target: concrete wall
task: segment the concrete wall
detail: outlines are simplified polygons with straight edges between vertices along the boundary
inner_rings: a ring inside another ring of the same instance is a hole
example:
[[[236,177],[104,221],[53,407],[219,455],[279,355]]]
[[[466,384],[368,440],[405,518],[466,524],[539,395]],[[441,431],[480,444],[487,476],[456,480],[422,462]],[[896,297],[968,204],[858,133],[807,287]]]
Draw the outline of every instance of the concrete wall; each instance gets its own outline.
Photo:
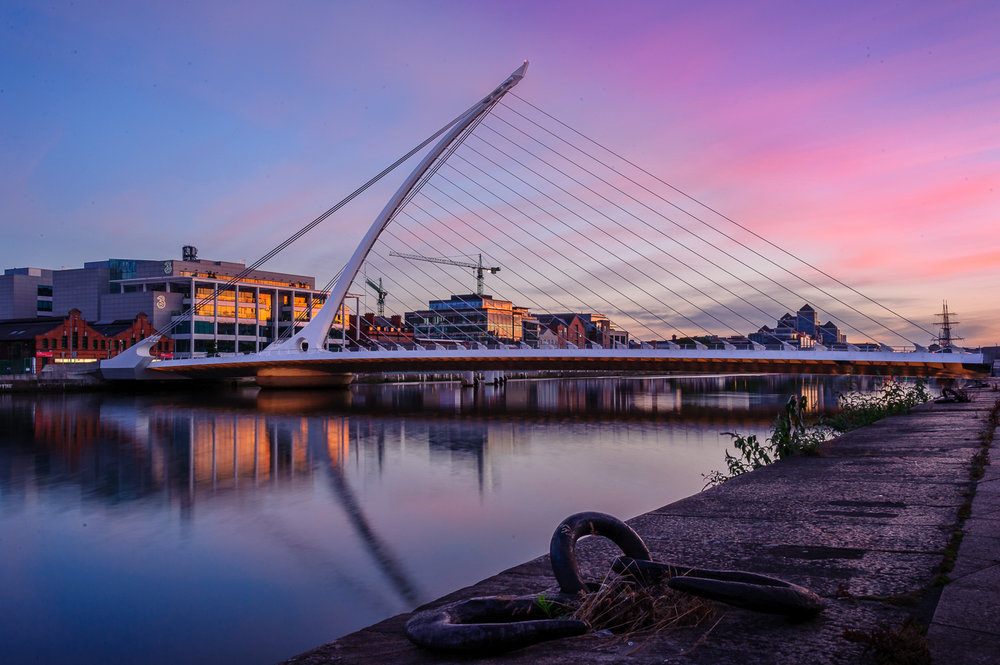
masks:
[[[0,319],[30,318],[52,314],[52,311],[38,310],[38,300],[45,300],[52,301],[52,297],[39,297],[37,288],[42,285],[52,286],[52,270],[33,268],[21,268],[6,271],[4,275],[0,276]]]
[[[110,287],[109,269],[105,267],[85,268],[53,271],[53,314],[64,317],[73,308],[80,310],[83,318],[88,321],[95,321],[103,319],[100,312],[100,299],[102,295],[109,293]]]
[[[152,326],[158,330],[166,326],[170,321],[172,312],[180,311],[183,307],[183,294],[179,293],[158,291],[103,294],[100,299],[101,322],[108,322],[121,319],[133,319],[141,312],[146,314]]]

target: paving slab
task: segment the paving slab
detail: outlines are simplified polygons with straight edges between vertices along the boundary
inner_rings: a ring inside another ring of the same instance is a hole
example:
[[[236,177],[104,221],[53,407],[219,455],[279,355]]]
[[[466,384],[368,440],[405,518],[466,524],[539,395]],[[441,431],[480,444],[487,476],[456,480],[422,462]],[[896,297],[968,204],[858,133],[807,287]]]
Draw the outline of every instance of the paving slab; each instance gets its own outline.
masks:
[[[1000,460],[994,459],[995,463],[986,467],[983,478],[978,481],[971,508],[971,514],[963,526],[964,533],[954,567],[949,576],[952,581],[944,587],[928,630],[928,643],[934,662],[952,665],[976,665],[997,663],[1000,659]],[[990,452],[995,459],[998,455],[995,445]]]

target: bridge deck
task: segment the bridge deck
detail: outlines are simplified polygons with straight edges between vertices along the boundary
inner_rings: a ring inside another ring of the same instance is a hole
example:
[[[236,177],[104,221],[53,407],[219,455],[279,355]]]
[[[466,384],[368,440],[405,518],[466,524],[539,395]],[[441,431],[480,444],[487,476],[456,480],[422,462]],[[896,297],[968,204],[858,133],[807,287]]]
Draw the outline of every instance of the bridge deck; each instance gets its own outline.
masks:
[[[228,357],[155,361],[149,367],[153,376],[179,375],[202,378],[221,378],[255,376],[264,370],[287,369],[334,373],[399,372],[438,372],[500,370],[508,371],[561,370],[636,372],[788,373],[805,374],[842,374],[941,377],[981,376],[990,374],[981,354],[958,353],[940,354],[921,352],[781,351],[650,349],[482,349],[478,350],[400,350],[341,352],[316,351],[248,354]]]

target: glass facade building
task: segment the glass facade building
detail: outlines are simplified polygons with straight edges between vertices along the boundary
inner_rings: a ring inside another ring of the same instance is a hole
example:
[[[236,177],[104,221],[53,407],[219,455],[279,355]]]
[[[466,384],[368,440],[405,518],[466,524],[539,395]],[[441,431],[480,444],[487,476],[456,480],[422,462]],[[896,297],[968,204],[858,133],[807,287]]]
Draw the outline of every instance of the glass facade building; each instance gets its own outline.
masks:
[[[110,259],[85,263],[82,268],[55,270],[25,269],[8,270],[1,288],[9,283],[20,290],[8,297],[0,297],[2,303],[27,303],[23,313],[11,306],[6,318],[12,315],[28,316],[40,311],[58,317],[68,316],[71,310],[79,310],[83,319],[97,324],[136,318],[141,313],[145,314],[154,329],[168,334],[174,342],[173,350],[177,357],[256,352],[263,349],[274,340],[304,326],[326,301],[327,292],[315,289],[315,279],[309,276],[260,270],[247,271],[245,263],[198,259],[196,249],[187,247],[181,260]],[[344,344],[343,321],[347,319],[346,304],[336,319],[330,337],[330,346]]]
[[[292,334],[290,328],[301,329],[326,302],[326,292],[315,289],[314,278],[301,275],[255,270],[243,275],[247,268],[243,262],[192,260],[138,261],[133,270],[122,271],[119,275],[112,269],[107,294],[101,297],[101,318],[117,318],[131,310],[152,311],[151,317],[157,329],[170,328],[177,355],[198,357],[211,354],[250,353],[262,350],[275,339]],[[343,310],[331,332],[331,343],[343,344]]]
[[[530,316],[525,308],[513,306],[510,301],[495,299],[489,295],[466,294],[462,295],[453,295],[447,300],[433,300],[428,303],[429,309],[405,313],[405,323],[411,327],[416,342],[443,340],[474,342],[485,344],[513,344],[521,342],[524,336],[522,321]]]

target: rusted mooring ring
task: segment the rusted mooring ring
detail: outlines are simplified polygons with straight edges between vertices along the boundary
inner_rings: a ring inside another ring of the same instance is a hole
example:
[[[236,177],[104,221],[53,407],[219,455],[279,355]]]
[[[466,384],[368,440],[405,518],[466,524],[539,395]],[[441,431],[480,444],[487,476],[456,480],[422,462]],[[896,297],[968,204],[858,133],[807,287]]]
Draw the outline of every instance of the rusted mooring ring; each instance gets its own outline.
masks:
[[[584,634],[589,626],[583,621],[550,618],[536,596],[495,596],[475,598],[449,604],[436,609],[420,612],[410,619],[406,626],[406,633],[409,639],[420,646],[444,651],[468,653],[485,652],[496,653],[516,649],[543,641]]]
[[[647,547],[638,534],[624,522],[610,515],[597,512],[582,512],[570,516],[563,520],[556,529],[550,542],[550,557],[554,575],[563,593],[573,595],[591,590],[581,576],[576,556],[576,543],[579,538],[594,535],[600,535],[613,541],[627,557],[634,559],[651,560],[651,556]]]
[[[665,579],[668,588],[742,608],[765,613],[778,614],[798,619],[811,618],[824,609],[825,603],[819,596],[805,588],[779,579],[748,572],[692,568],[625,557],[620,557],[612,563],[612,571],[629,576],[641,584],[648,585],[657,583]]]
[[[651,585],[665,582],[670,588],[743,608],[801,619],[813,617],[824,608],[824,601],[809,590],[782,580],[748,572],[699,569],[652,561],[647,546],[633,529],[613,516],[597,512],[582,512],[567,517],[556,529],[550,542],[550,560],[560,590],[537,595],[479,597],[416,613],[406,624],[406,634],[411,641],[423,647],[459,653],[500,653],[548,640],[584,634],[590,628],[584,621],[552,617],[553,609],[571,610],[591,588],[582,578],[576,556],[576,541],[585,536],[600,535],[613,541],[625,553],[613,562],[612,571],[632,578],[634,584]]]

